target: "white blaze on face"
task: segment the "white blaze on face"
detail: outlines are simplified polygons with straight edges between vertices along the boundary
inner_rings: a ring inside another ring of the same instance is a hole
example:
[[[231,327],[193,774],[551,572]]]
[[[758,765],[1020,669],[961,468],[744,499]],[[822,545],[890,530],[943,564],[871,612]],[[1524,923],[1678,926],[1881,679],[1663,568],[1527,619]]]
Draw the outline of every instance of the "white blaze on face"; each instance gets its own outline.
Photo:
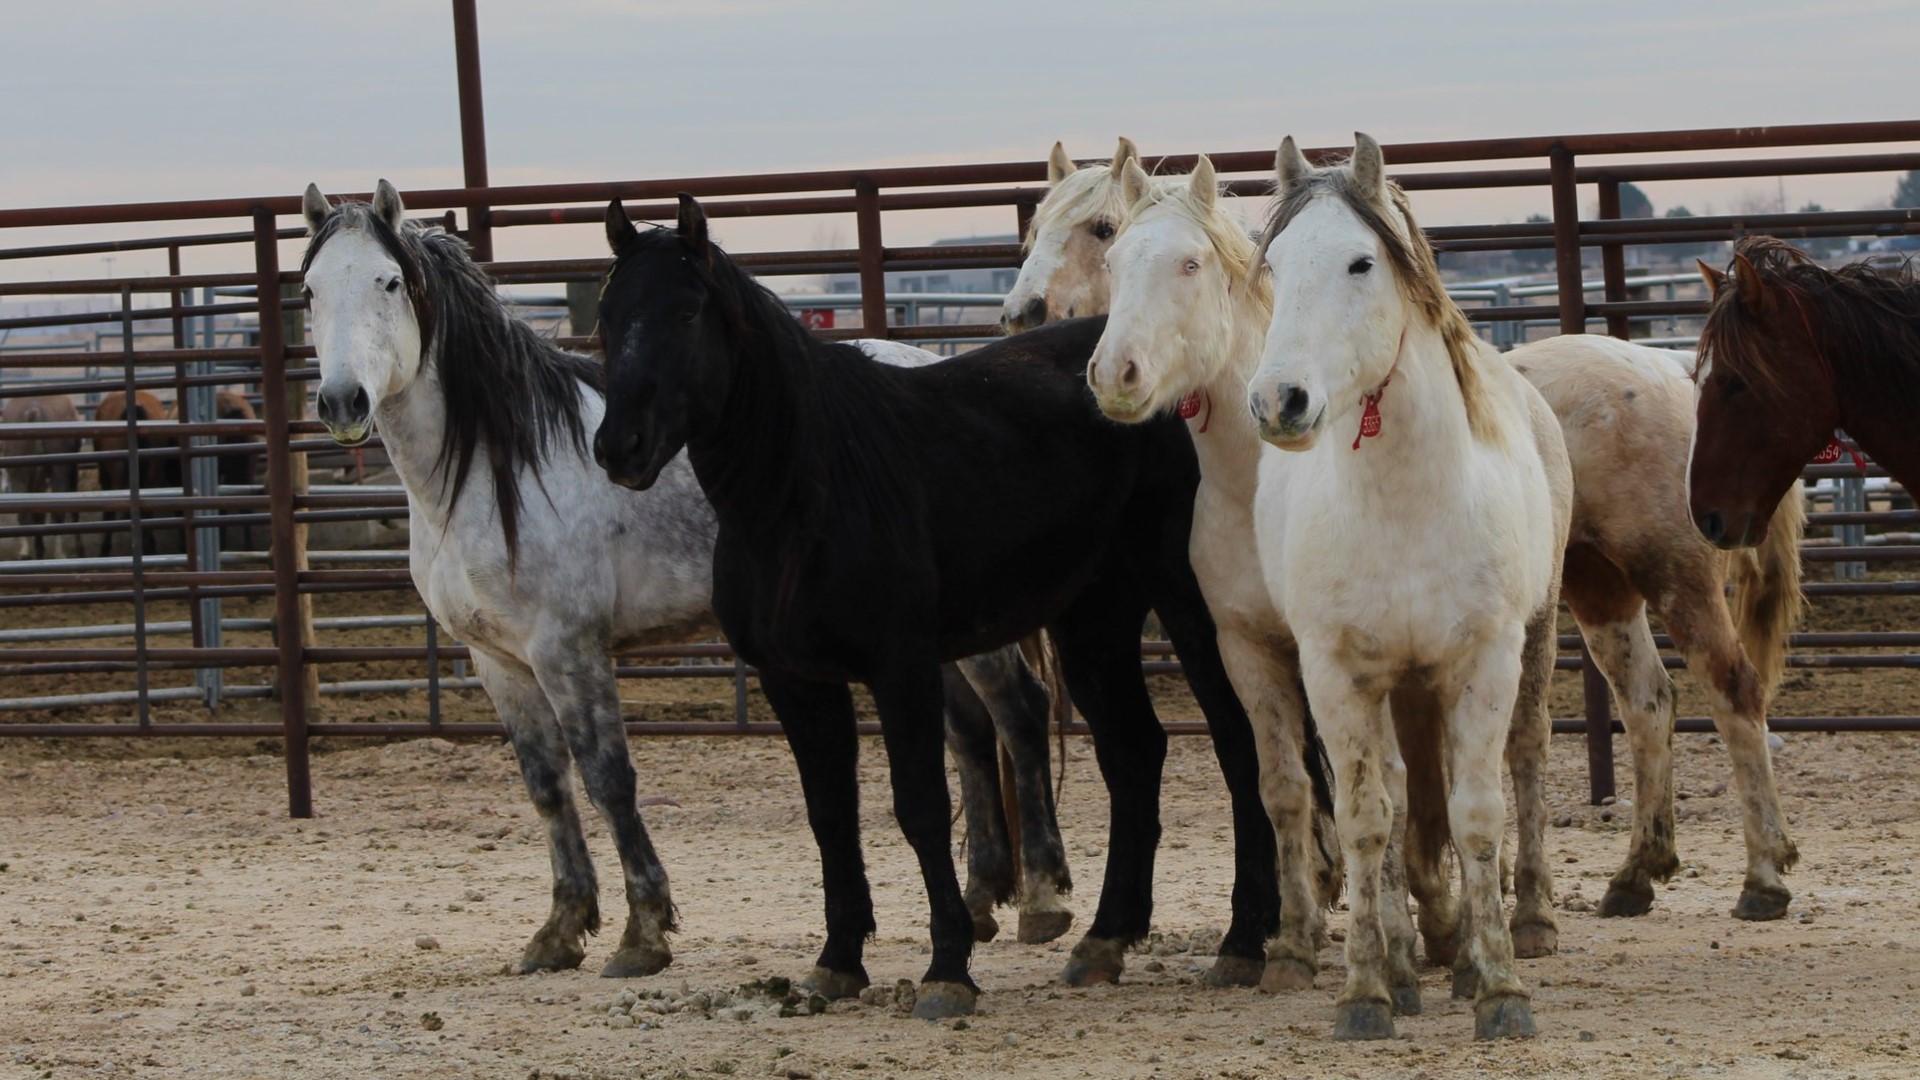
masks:
[[[1326,425],[1338,421],[1360,403],[1361,395],[1376,388],[1390,371],[1409,315],[1377,236],[1336,196],[1322,195],[1306,205],[1271,243],[1264,258],[1273,277],[1274,309],[1260,366],[1249,386],[1249,404],[1266,437],[1280,445],[1306,448]]]
[[[418,374],[422,344],[420,329],[400,267],[374,236],[362,229],[342,228],[327,240],[308,267],[304,281],[311,298],[311,327],[321,373],[320,388],[322,394],[356,386],[364,390],[375,409],[383,399],[403,391]]]

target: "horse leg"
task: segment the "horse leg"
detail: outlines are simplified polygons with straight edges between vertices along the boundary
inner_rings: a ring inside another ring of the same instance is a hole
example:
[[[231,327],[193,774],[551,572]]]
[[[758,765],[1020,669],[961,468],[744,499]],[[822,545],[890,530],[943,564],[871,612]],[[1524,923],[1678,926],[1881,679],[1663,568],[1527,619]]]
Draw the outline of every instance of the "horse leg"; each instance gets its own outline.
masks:
[[[534,936],[511,971],[518,974],[577,968],[584,959],[583,937],[599,929],[596,878],[573,797],[568,750],[552,708],[531,672],[508,660],[494,658],[473,650],[475,670],[508,731],[529,796],[547,829],[553,878],[552,907],[547,921]]]
[[[533,648],[534,672],[555,713],[579,769],[587,794],[608,825],[623,867],[628,920],[617,948],[601,971],[609,978],[641,977],[657,973],[672,962],[666,935],[677,928],[666,872],[652,844],[637,808],[635,771],[629,753],[614,676],[602,642],[573,638],[535,643]]]
[[[1441,745],[1446,721],[1433,688],[1422,680],[1402,677],[1389,694],[1390,713],[1405,768],[1406,827],[1399,846],[1400,862],[1410,891],[1419,904],[1418,926],[1429,964],[1451,967],[1459,956],[1460,914],[1458,901],[1451,894],[1447,856],[1452,842],[1446,815],[1447,788],[1444,753]]]
[[[1017,941],[1027,944],[1045,943],[1063,935],[1073,922],[1073,913],[1060,899],[1073,888],[1055,812],[1047,737],[1051,703],[1047,690],[1023,660],[1017,646],[1008,647],[960,662],[959,670],[985,702],[1001,745],[1006,747],[1011,758],[1019,828],[1020,911]]]
[[[1781,876],[1797,862],[1798,850],[1788,835],[1773,776],[1766,738],[1766,694],[1757,672],[1737,640],[1717,578],[1712,589],[1677,591],[1663,596],[1658,612],[1687,664],[1705,684],[1714,726],[1726,745],[1733,764],[1734,786],[1740,801],[1748,867],[1742,893],[1732,914],[1742,920],[1763,921],[1784,918],[1792,896]],[[1681,602],[1691,591],[1691,603]]]
[[[1396,1015],[1415,1015],[1422,1011],[1415,953],[1415,926],[1409,909],[1408,880],[1406,861],[1408,813],[1407,802],[1407,765],[1401,753],[1388,743],[1388,751],[1382,755],[1382,774],[1392,808],[1392,817],[1387,848],[1382,864],[1382,901],[1380,915],[1386,950],[1386,971],[1393,1010]]]
[[[1523,672],[1524,631],[1516,625],[1510,633],[1489,641],[1455,668],[1442,696],[1448,715],[1447,747],[1452,785],[1448,806],[1450,825],[1462,869],[1467,954],[1477,976],[1475,1038],[1529,1037],[1535,1033],[1529,997],[1514,971],[1512,938],[1502,916],[1501,851],[1506,813],[1501,784],[1502,749],[1511,730],[1513,713]]]
[[[1183,548],[1172,571],[1156,590],[1155,609],[1181,660],[1187,682],[1203,712],[1229,793],[1233,824],[1235,872],[1231,901],[1232,917],[1208,980],[1215,985],[1250,985],[1267,960],[1265,941],[1279,931],[1283,908],[1277,866],[1277,827],[1286,828],[1288,848],[1298,848],[1311,824],[1311,810],[1303,817],[1296,802],[1278,790],[1279,785],[1298,782],[1299,776],[1276,775],[1273,795],[1280,800],[1283,821],[1270,816],[1263,787],[1261,750],[1253,726],[1223,662],[1220,638]],[[1287,769],[1280,756],[1304,749],[1303,711],[1278,723],[1280,740],[1293,740],[1290,749],[1275,741],[1271,746],[1277,768]],[[1310,925],[1312,915],[1288,913],[1294,919],[1287,958],[1296,959],[1302,928]],[[1307,867],[1289,868],[1296,894]],[[1310,798],[1311,785],[1302,785],[1299,794]],[[1318,902],[1310,897],[1305,903],[1310,910]]]
[[[1318,968],[1318,948],[1326,902],[1316,869],[1319,853],[1313,834],[1315,810],[1311,779],[1303,755],[1309,752],[1304,724],[1307,708],[1293,645],[1222,623],[1217,635],[1220,657],[1246,710],[1253,733],[1260,800],[1269,819],[1269,827],[1278,847],[1279,932],[1268,945],[1264,966],[1222,949],[1206,980],[1211,985],[1244,985],[1254,982],[1268,992],[1311,988]]]
[[[781,724],[797,764],[810,826],[820,850],[827,936],[821,952],[804,985],[830,999],[853,997],[870,984],[863,962],[864,943],[875,931],[871,897],[861,852],[858,820],[857,733],[852,697],[845,683],[805,681],[763,668],[761,685]]]
[[[1509,927],[1515,955],[1522,958],[1547,957],[1557,952],[1557,924],[1553,911],[1552,873],[1546,850],[1547,799],[1544,774],[1552,730],[1548,699],[1557,651],[1558,598],[1542,607],[1526,624],[1517,694],[1506,738],[1506,761],[1514,788],[1518,835],[1514,882],[1516,907]]]
[[[940,665],[930,656],[925,662],[897,663],[869,680],[888,753],[894,810],[901,828],[920,865],[931,911],[932,960],[922,980],[913,1015],[922,1019],[939,1019],[973,1013],[978,990],[967,970],[973,944],[972,924],[954,869],[950,848],[950,802],[945,777],[940,720],[942,700]]]
[[[1061,979],[1070,986],[1117,981],[1124,970],[1124,950],[1146,936],[1150,927],[1154,857],[1161,831],[1158,812],[1161,780],[1168,739],[1152,708],[1139,658],[1139,629],[1147,608],[1141,598],[1127,590],[1096,586],[1085,593],[1049,629],[1060,651],[1062,671],[1074,705],[1086,719],[1094,739],[1096,759],[1110,796],[1108,851],[1100,899],[1091,926],[1073,949]]]
[[[1345,951],[1349,971],[1337,999],[1334,1038],[1344,1040],[1393,1038],[1395,1029],[1388,973],[1388,945],[1381,911],[1385,861],[1394,826],[1395,802],[1386,773],[1385,749],[1394,743],[1385,708],[1386,689],[1349,673],[1330,655],[1315,651],[1310,642],[1302,642],[1303,678],[1334,770],[1335,816],[1345,864],[1350,916]]]
[[[967,823],[968,878],[963,892],[978,943],[993,940],[999,927],[992,913],[995,905],[1012,901],[1017,883],[1002,801],[993,721],[985,706],[954,665],[943,665],[942,672],[946,699],[945,722],[946,739],[960,777],[963,808]]]

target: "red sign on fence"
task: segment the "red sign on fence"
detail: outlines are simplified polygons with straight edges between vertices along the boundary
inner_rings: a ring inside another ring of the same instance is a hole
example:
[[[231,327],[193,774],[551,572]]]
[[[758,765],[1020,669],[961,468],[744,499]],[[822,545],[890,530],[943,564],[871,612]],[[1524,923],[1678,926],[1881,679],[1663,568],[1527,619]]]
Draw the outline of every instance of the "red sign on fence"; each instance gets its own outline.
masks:
[[[835,310],[830,308],[808,308],[800,309],[796,312],[797,317],[803,326],[810,330],[829,330],[835,328]]]

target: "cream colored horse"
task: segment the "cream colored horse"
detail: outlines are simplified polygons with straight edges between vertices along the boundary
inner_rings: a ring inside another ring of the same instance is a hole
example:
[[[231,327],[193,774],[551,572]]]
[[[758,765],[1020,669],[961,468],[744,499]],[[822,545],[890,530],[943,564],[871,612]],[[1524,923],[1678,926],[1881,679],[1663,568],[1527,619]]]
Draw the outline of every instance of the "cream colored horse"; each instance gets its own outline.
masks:
[[[1560,427],[1539,392],[1476,335],[1444,292],[1433,257],[1397,186],[1386,180],[1380,147],[1362,134],[1351,166],[1315,170],[1288,140],[1280,153],[1278,198],[1262,252],[1274,289],[1273,318],[1246,399],[1263,439],[1292,455],[1263,461],[1253,511],[1265,581],[1298,641],[1302,675],[1337,777],[1336,814],[1349,884],[1348,974],[1337,1000],[1335,1037],[1370,1039],[1394,1035],[1392,992],[1409,974],[1413,929],[1402,902],[1382,899],[1385,856],[1406,796],[1395,768],[1432,769],[1437,748],[1450,783],[1446,812],[1463,875],[1464,949],[1478,975],[1475,1037],[1526,1037],[1535,1032],[1528,994],[1513,967],[1513,941],[1502,915],[1500,864],[1506,815],[1501,773],[1510,728],[1532,727],[1530,771],[1544,764],[1547,677],[1554,655],[1561,559],[1571,518],[1572,480]],[[1438,729],[1412,740],[1398,738],[1386,706],[1395,687],[1414,687],[1439,699]]]
[[[1650,603],[1698,679],[1708,686],[1712,716],[1733,761],[1748,854],[1746,883],[1733,914],[1744,919],[1779,918],[1790,899],[1780,876],[1796,859],[1774,788],[1764,734],[1766,701],[1784,666],[1787,638],[1799,608],[1797,543],[1804,524],[1804,501],[1793,491],[1777,507],[1766,547],[1727,558],[1686,525],[1685,464],[1694,426],[1689,356],[1592,335],[1569,335],[1522,347],[1507,357],[1540,390],[1560,420],[1575,477],[1575,502],[1562,591],[1619,705],[1634,756],[1634,821],[1629,851],[1598,909],[1602,916],[1638,915],[1650,909],[1654,884],[1675,872],[1671,746],[1675,696],[1646,622]],[[1178,216],[1179,198],[1148,205],[1126,196],[1123,168],[1077,170],[1073,190],[1042,202],[1029,241],[1034,251],[1063,249],[1062,235],[1087,233],[1093,214],[1111,221],[1118,204],[1123,236],[1138,212]],[[1519,893],[1523,911],[1512,926],[1519,956],[1550,954],[1555,940],[1546,885],[1528,880],[1530,861],[1522,859]],[[1423,881],[1426,865],[1416,856],[1409,865],[1430,959],[1446,962],[1450,905],[1432,902],[1446,882]],[[1105,252],[1084,248],[1077,260],[1026,263],[1019,288],[1034,296],[1054,294],[1054,279],[1082,282],[1102,274]],[[1188,319],[1160,336],[1216,357],[1198,363],[1225,364],[1235,345]],[[1223,208],[1206,208],[1184,242],[1198,251],[1210,236],[1250,250]],[[1154,191],[1185,191],[1178,178],[1152,178]],[[1730,568],[1735,590],[1731,615],[1722,589]],[[1180,397],[1156,390],[1156,408]],[[1223,246],[1216,255],[1228,263],[1236,257]],[[1423,837],[1430,852],[1444,837]]]

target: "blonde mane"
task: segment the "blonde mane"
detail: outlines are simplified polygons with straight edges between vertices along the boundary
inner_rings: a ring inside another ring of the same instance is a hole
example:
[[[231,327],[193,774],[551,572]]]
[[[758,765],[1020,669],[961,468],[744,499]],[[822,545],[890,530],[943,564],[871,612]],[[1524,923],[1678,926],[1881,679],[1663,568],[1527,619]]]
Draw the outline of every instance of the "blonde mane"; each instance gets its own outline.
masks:
[[[1023,244],[1023,250],[1031,251],[1035,238],[1048,228],[1057,226],[1070,229],[1102,217],[1108,218],[1117,228],[1122,225],[1126,210],[1120,182],[1107,167],[1094,166],[1079,169],[1058,180],[1036,208]]]
[[[1137,223],[1143,215],[1156,206],[1167,207],[1167,212],[1180,215],[1202,231],[1228,271],[1232,290],[1251,289],[1251,298],[1263,314],[1270,315],[1273,304],[1272,275],[1256,272],[1256,242],[1229,210],[1231,196],[1218,196],[1203,206],[1184,177],[1156,177],[1155,181],[1133,205],[1127,208],[1124,221],[1116,238]]]
[[[1497,425],[1478,368],[1481,343],[1464,314],[1448,295],[1430,243],[1418,225],[1405,191],[1390,178],[1383,181],[1389,206],[1400,216],[1402,227],[1398,229],[1356,179],[1351,162],[1315,169],[1278,192],[1266,225],[1248,263],[1258,266],[1274,238],[1313,200],[1324,195],[1338,198],[1378,237],[1388,261],[1392,263],[1401,294],[1442,337],[1465,404],[1472,435],[1483,442],[1497,439]]]

